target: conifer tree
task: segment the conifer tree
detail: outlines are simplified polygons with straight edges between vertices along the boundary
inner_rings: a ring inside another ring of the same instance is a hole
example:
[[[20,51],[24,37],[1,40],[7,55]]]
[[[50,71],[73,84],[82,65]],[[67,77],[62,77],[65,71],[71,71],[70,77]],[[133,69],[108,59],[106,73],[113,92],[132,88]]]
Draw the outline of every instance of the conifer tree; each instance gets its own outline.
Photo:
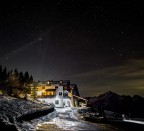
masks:
[[[16,73],[18,72],[13,71],[12,74],[11,72],[7,78],[6,83],[7,81],[7,86],[9,87],[8,90],[9,88],[8,94],[11,95],[13,91],[13,90],[18,91],[18,90],[20,86],[19,77]]]
[[[6,66],[2,71],[2,82],[5,83],[7,79],[7,71]]]
[[[25,72],[24,77],[24,82],[27,83],[28,83],[29,79],[29,73],[27,72]]]
[[[19,74],[17,69],[15,69],[14,72],[17,77]]]
[[[30,85],[33,81],[33,76],[31,75],[29,79],[29,83]]]
[[[20,72],[19,75],[19,81],[21,86],[23,86],[24,82],[24,77],[23,72]]]

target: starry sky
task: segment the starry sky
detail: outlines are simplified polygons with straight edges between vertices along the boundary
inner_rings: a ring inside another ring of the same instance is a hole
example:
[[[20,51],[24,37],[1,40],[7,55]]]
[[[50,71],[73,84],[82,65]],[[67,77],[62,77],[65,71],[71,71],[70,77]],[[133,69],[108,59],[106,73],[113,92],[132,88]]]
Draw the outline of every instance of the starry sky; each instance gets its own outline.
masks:
[[[32,74],[35,80],[71,80],[71,82],[77,84],[81,96],[95,96],[110,90],[118,94],[131,95],[139,95],[144,96],[144,19],[143,21],[144,11],[142,4],[137,0],[124,0],[126,1],[118,0],[44,0],[40,0],[35,2],[22,0],[12,0],[14,1],[0,0],[0,65],[5,66],[10,70],[16,68],[20,71],[27,71]]]

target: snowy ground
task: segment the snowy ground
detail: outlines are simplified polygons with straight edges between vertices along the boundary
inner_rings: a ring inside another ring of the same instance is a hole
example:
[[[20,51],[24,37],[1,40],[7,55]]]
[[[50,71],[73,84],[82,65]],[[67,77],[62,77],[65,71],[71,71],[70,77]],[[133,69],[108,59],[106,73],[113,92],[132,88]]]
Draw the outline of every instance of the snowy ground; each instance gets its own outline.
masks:
[[[37,131],[52,131],[69,130],[77,131],[80,130],[90,130],[105,131],[109,130],[113,131],[117,129],[115,127],[115,129],[109,126],[110,125],[102,124],[92,123],[85,121],[79,120],[75,115],[78,109],[74,108],[66,107],[68,108],[56,108],[55,111],[43,117],[36,119],[32,121],[31,120],[31,124],[35,127]]]
[[[1,123],[5,123],[5,125],[14,125],[20,130],[27,129],[33,131],[31,130],[35,130],[35,128],[28,123],[27,122],[23,122],[21,123],[17,121],[17,117],[18,118],[27,114],[29,114],[34,113],[38,111],[42,111],[47,110],[51,108],[51,106],[46,105],[39,102],[33,101],[28,101],[20,99],[19,99],[12,97],[0,95],[0,121]],[[28,129],[29,128],[31,129]]]
[[[77,117],[77,108],[72,108],[68,107],[64,108],[55,108],[55,110],[51,113],[49,113],[49,114],[30,121],[26,121],[20,122],[17,121],[17,118],[22,116],[26,114],[31,114],[31,113],[43,110],[47,110],[51,107],[50,106],[35,102],[22,100],[11,97],[5,96],[0,95],[0,122],[3,122],[8,125],[15,125],[19,131],[51,131],[70,130],[76,131],[79,130],[85,130],[108,131],[106,130],[112,131],[119,130],[117,127],[106,124],[94,123],[89,122],[81,120]]]
[[[129,120],[125,119],[122,121],[133,123],[140,124],[144,125],[144,121],[133,120]]]

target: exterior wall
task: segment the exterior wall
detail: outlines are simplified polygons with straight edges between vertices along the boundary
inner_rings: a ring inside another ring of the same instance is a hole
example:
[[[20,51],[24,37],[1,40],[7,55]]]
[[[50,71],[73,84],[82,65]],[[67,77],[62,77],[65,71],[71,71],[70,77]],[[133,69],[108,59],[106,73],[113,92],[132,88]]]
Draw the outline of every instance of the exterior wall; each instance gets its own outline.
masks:
[[[55,86],[51,86],[41,85],[42,86],[38,86],[36,87],[38,91],[45,91],[47,89],[55,89]]]
[[[45,86],[37,86],[36,89],[37,87],[37,91],[45,91]]]
[[[51,85],[52,86],[45,86],[45,89],[55,89],[55,86]]]
[[[63,98],[64,107],[72,107],[71,99],[69,98]]]
[[[51,103],[55,104],[55,98],[54,97],[52,98],[39,98],[37,99],[45,103]]]
[[[50,98],[38,98],[38,100],[42,101],[40,102],[49,103],[53,103],[55,106],[55,102],[56,98],[54,97]],[[63,106],[61,107],[72,107],[72,104],[70,98],[63,98]],[[57,105],[56,107],[58,107]]]
[[[58,86],[58,90],[57,88],[56,92],[55,105],[57,107],[63,107],[63,86]]]
[[[66,81],[47,81],[49,82],[43,81],[45,82],[41,82],[35,83],[30,86],[31,88],[32,89],[35,85],[36,87],[36,97],[40,100],[42,100],[48,103],[52,103],[57,107],[71,106],[72,107],[78,105],[76,100],[73,97],[73,95],[79,96],[78,89],[76,85],[77,84],[71,84]],[[32,96],[33,92],[31,89],[31,94]],[[61,92],[61,95],[58,93]]]
[[[48,94],[48,96],[51,95],[55,95],[55,91],[44,91],[47,89],[55,89],[55,86],[49,86],[43,85],[39,85],[35,88],[37,88],[36,94],[37,92],[37,97],[47,96]]]
[[[55,94],[55,92],[53,91],[37,91],[36,94],[37,92],[37,97],[48,96],[54,96]]]
[[[68,92],[68,96],[71,97],[72,97],[72,93],[70,92]]]
[[[37,92],[37,96],[42,96],[42,91],[37,91],[36,94]]]
[[[63,90],[63,86],[58,86],[57,90],[56,91],[56,96],[55,97],[51,97],[50,99],[50,97],[44,98],[38,98],[38,100],[39,100],[46,103],[52,103],[56,106],[54,107],[71,107],[72,105],[70,97],[66,96],[65,99],[63,95],[65,93],[63,92],[67,92]],[[55,93],[51,91],[50,91],[48,93]],[[43,91],[40,92],[39,90],[39,93],[43,93]],[[45,94],[47,95],[49,94]]]
[[[51,95],[55,95],[55,92],[53,91],[46,91],[46,95],[49,95],[47,96]]]

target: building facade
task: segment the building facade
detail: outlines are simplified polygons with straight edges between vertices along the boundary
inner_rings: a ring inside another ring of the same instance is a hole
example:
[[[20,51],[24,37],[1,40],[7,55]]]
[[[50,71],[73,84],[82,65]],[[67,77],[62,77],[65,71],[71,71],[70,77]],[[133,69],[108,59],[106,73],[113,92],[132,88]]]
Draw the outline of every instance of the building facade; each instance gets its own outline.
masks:
[[[31,96],[38,99],[38,100],[48,103],[52,103],[56,106],[54,107],[73,107],[78,106],[78,100],[73,98],[73,95],[78,96],[79,96],[79,92],[76,84],[71,84],[69,80],[63,80],[57,81],[50,80],[46,81],[40,81],[36,82],[31,85]]]

